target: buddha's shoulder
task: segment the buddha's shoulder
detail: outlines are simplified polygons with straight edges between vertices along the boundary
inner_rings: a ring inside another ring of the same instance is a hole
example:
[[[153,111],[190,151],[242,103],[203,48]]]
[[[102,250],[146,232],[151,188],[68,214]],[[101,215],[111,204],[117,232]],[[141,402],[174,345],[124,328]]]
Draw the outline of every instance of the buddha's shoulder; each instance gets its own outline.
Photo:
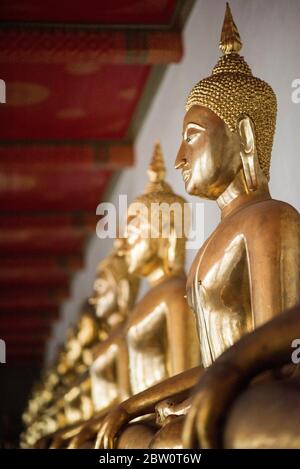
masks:
[[[162,297],[165,301],[169,299],[171,301],[175,296],[185,294],[186,281],[186,277],[182,275],[183,276],[175,276],[167,278],[166,280],[162,282],[150,289],[140,301],[137,305],[144,303],[156,305],[161,303]]]
[[[176,294],[181,294],[181,291],[185,291],[186,285],[186,276],[182,275],[183,276],[175,276],[171,277],[161,284],[156,287],[157,291],[162,293],[164,296],[166,291],[169,291],[171,295]]]
[[[158,312],[161,310],[161,306],[165,305],[170,306],[175,304],[179,305],[181,300],[183,305],[187,304],[185,298],[186,288],[186,279],[184,276],[180,277],[174,277],[170,278],[154,287],[149,290],[144,296],[135,306],[128,318],[126,325],[126,329],[127,329],[134,325],[142,319],[154,312]]]
[[[300,230],[300,214],[293,206],[285,202],[273,199],[262,201],[245,208],[243,218],[245,225],[251,225],[252,229],[264,229],[270,224],[273,228],[275,232],[277,227],[281,230],[285,228],[290,229],[294,227]]]

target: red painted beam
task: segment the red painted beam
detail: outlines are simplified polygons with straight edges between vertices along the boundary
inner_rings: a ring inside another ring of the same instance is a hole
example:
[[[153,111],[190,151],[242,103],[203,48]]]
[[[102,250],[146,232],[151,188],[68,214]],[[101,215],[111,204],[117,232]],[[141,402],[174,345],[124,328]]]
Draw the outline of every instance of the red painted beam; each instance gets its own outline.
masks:
[[[7,348],[6,353],[6,364],[10,363],[14,359],[19,362],[35,359],[41,359],[44,357],[45,353],[45,345],[43,344],[37,344],[33,347],[27,345],[16,348],[11,349]]]
[[[20,344],[18,347],[17,343],[15,346],[11,348],[8,345],[6,349],[7,354],[15,355],[15,356],[24,354],[25,355],[32,356],[44,354],[45,350],[45,343],[43,342],[39,342],[32,346],[32,344]]]
[[[50,335],[50,331],[44,332],[46,331],[35,330],[30,333],[22,333],[18,331],[13,330],[8,332],[1,332],[1,338],[6,342],[6,348],[10,348],[12,351],[15,346],[18,348],[24,347],[25,348],[36,345],[44,345],[47,340],[48,340]]]
[[[41,310],[38,313],[34,312],[23,315],[15,312],[8,314],[0,314],[0,331],[13,327],[17,327],[24,330],[24,331],[31,330],[35,328],[41,329],[45,328],[46,329],[52,326],[58,317],[56,316]]]
[[[130,30],[103,30],[73,29],[21,28],[7,28],[2,26],[0,33],[0,62],[19,63],[40,63],[49,64],[83,62],[92,62],[96,64],[108,63],[117,64],[135,63],[140,64],[167,64],[180,61],[183,51],[181,33],[172,31]]]
[[[67,24],[72,23],[104,24],[108,25],[115,24],[128,25],[139,24],[158,25],[167,24],[171,21],[175,6],[175,0],[165,0],[161,1],[145,0],[142,2],[132,2],[132,0],[116,0],[104,3],[98,0],[86,0],[84,4],[70,0],[64,0],[63,7],[60,0],[51,0],[51,2],[41,2],[37,0],[23,0],[20,4],[20,0],[1,0],[0,7],[0,15],[1,21],[8,21],[21,22],[25,21],[44,22],[48,21]]]
[[[31,323],[19,322],[21,321],[11,322],[8,317],[5,321],[5,318],[0,318],[0,334],[2,338],[9,336],[13,333],[20,334],[20,333],[24,335],[33,334],[38,336],[39,334],[44,335],[49,335],[52,329],[53,322],[44,323],[44,325],[42,321],[36,321]]]
[[[44,344],[50,338],[51,334],[51,328],[45,329],[35,329],[31,331],[23,331],[19,329],[15,328],[10,330],[1,330],[0,335],[1,333],[1,339],[5,341],[7,348],[8,346],[11,350],[15,347],[19,348],[22,347],[26,347],[29,345],[40,344]]]
[[[35,143],[23,142],[18,144],[12,143],[0,144],[0,169],[6,167],[17,170],[23,167],[33,170],[37,169],[47,171],[61,168],[65,170],[83,169],[90,170],[97,170],[101,169],[108,170],[119,169],[132,166],[134,162],[134,152],[132,143],[118,143],[102,142],[97,142],[68,144],[51,142],[45,143]]]
[[[4,268],[0,265],[0,290],[4,288],[11,289],[11,288],[23,286],[24,288],[39,287],[49,288],[54,287],[67,287],[70,279],[70,276],[68,272],[57,266],[49,267],[46,269],[31,268],[26,267]]]
[[[20,214],[17,216],[8,214],[4,215],[0,215],[0,229],[21,229],[29,227],[32,228],[71,228],[86,228],[94,230],[99,218],[93,213],[83,213],[49,214]]]
[[[26,168],[16,171],[6,168],[0,170],[0,210],[7,213],[25,211],[36,211],[45,212],[49,210],[62,212],[67,211],[96,211],[96,208],[102,199],[106,188],[112,173],[99,170],[90,170],[84,169],[80,170],[74,169],[43,171]]]
[[[5,296],[1,295],[0,300],[0,316],[5,316],[13,313],[16,314],[25,314],[29,313],[31,314],[36,313],[41,315],[54,317],[58,317],[60,302],[54,299],[52,299],[44,295],[34,295],[28,294],[21,297]]]
[[[39,342],[41,343],[36,343],[34,347],[33,348],[31,344],[27,344],[15,345],[15,347],[11,348],[11,351],[8,346],[7,349],[7,354],[11,353],[11,355],[18,355],[23,353],[29,355],[39,355],[44,353],[45,349],[45,343],[43,342]]]
[[[82,268],[83,266],[83,257],[81,254],[75,255],[61,255],[54,256],[48,253],[43,253],[42,258],[39,254],[21,252],[23,253],[16,254],[15,252],[13,257],[4,253],[1,256],[1,269],[22,268],[26,268],[31,270],[36,269],[42,270],[50,268],[56,268],[58,267],[65,270],[69,272],[73,272]]]
[[[6,285],[2,286],[0,283],[0,298],[10,298],[32,296],[36,296],[41,297],[50,298],[58,302],[58,303],[66,299],[69,295],[69,284],[62,285],[58,286],[44,285],[24,285],[19,283],[19,284],[12,286]]]
[[[84,244],[87,239],[90,232],[83,230],[77,230],[70,228],[62,229],[58,228],[40,229],[34,229],[26,228],[18,230],[1,230],[0,235],[0,253],[14,255],[22,255],[22,253],[47,254],[57,255],[80,254]]]

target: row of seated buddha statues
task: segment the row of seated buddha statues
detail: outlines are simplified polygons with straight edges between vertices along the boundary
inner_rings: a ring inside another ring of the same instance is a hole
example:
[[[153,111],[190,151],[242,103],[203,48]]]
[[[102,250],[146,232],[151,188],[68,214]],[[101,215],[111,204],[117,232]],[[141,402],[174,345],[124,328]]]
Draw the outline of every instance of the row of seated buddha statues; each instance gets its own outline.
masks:
[[[69,443],[68,447],[94,447],[97,433],[102,421],[116,405],[166,379],[200,364],[200,350],[197,336],[195,316],[187,303],[185,296],[186,278],[184,272],[185,250],[185,237],[178,233],[175,220],[171,221],[169,235],[164,237],[164,222],[168,223],[171,219],[167,215],[171,204],[178,204],[180,220],[179,227],[184,224],[184,200],[175,194],[165,180],[165,168],[160,145],[156,144],[151,162],[148,169],[149,181],[143,194],[135,199],[128,208],[127,229],[121,252],[124,256],[130,273],[147,280],[149,290],[134,306],[128,313],[125,323],[97,347],[97,356],[91,368],[93,399],[98,412],[81,428]],[[147,234],[155,229],[151,207],[156,204],[162,204],[158,215],[159,219],[157,236],[152,237]],[[148,425],[141,428],[146,442],[152,434],[152,428],[155,424],[155,415],[145,417]],[[140,205],[148,210],[139,210]]]
[[[78,399],[83,392],[73,387],[64,397],[66,416],[66,400],[69,406],[71,397],[75,419],[68,419],[68,425],[49,435],[46,444],[52,448],[94,445],[98,429],[103,419],[115,405],[165,379],[200,364],[200,354],[194,314],[188,306],[185,296],[186,278],[184,274],[185,248],[185,237],[177,235],[175,222],[171,224],[171,229],[167,236],[163,236],[164,228],[163,223],[159,223],[157,237],[144,236],[147,230],[153,228],[151,209],[152,204],[165,203],[164,207],[167,213],[171,204],[178,204],[181,218],[179,226],[183,226],[184,200],[175,194],[165,180],[165,168],[160,145],[156,144],[148,170],[149,181],[143,194],[132,202],[128,210],[127,229],[126,236],[117,246],[118,258],[126,262],[126,270],[120,278],[96,279],[95,286],[97,293],[92,300],[97,316],[102,318],[112,314],[117,305],[127,310],[126,319],[117,325],[105,340],[100,341],[93,351],[94,361],[90,369],[91,397],[94,412],[89,420],[77,418],[82,412],[82,403]],[[126,275],[136,279],[145,278],[149,285],[147,293],[134,306],[126,298],[133,298],[132,291],[134,285],[124,281]],[[150,209],[145,212],[136,210],[140,205]],[[159,219],[169,221],[160,209]],[[38,444],[45,444],[45,440]]]
[[[64,413],[61,411],[58,397],[63,396],[65,391],[76,379],[79,373],[84,373],[88,368],[91,362],[91,357],[89,350],[92,343],[98,342],[98,338],[95,319],[91,313],[91,307],[86,303],[83,307],[81,315],[77,326],[69,329],[64,346],[60,348],[53,366],[42,374],[40,381],[34,386],[27,408],[23,415],[23,419],[28,429],[26,433],[26,439],[31,442],[37,437],[55,430],[60,426],[65,425],[65,421]],[[23,443],[26,446],[25,440]],[[82,332],[84,328],[84,335]]]
[[[196,316],[201,352],[201,366],[180,374],[132,397],[115,407],[104,419],[98,432],[96,448],[124,448],[145,447],[152,448],[219,447],[226,444],[231,447],[248,446],[294,446],[299,440],[290,430],[289,415],[285,413],[285,424],[276,437],[275,424],[283,415],[283,409],[270,404],[264,415],[279,412],[270,424],[259,416],[255,422],[255,390],[252,395],[252,426],[247,435],[243,421],[243,411],[246,407],[247,397],[229,422],[229,432],[225,439],[220,429],[234,393],[239,391],[239,385],[258,379],[260,370],[265,372],[265,389],[284,385],[274,384],[274,373],[267,369],[272,367],[271,352],[273,344],[275,359],[280,343],[280,324],[288,324],[277,315],[298,304],[300,295],[300,218],[297,211],[289,205],[271,198],[268,185],[272,145],[276,118],[276,97],[270,86],[254,76],[244,59],[239,53],[242,43],[227,4],[220,45],[223,54],[209,77],[200,81],[192,90],[188,97],[183,125],[183,139],[174,166],[181,170],[186,190],[189,194],[216,201],[221,211],[221,222],[202,246],[193,263],[187,279],[187,299]],[[140,419],[155,411],[161,428],[152,428],[152,434],[147,442],[143,441],[142,428],[148,425]],[[263,332],[272,330],[276,324],[278,339],[267,347],[261,339]],[[287,370],[276,375],[285,380],[296,372],[289,355]],[[285,360],[291,347],[287,340],[282,349]],[[265,437],[254,439],[256,425],[257,434]],[[250,406],[244,414],[250,416]],[[299,327],[293,331],[297,338]]]
[[[21,443],[22,447],[32,447],[39,441],[43,447],[49,443],[53,435],[60,432],[62,428],[66,429],[79,420],[84,420],[90,417],[94,411],[94,407],[91,395],[91,382],[89,370],[94,358],[95,350],[100,343],[108,338],[111,332],[123,322],[127,313],[134,303],[139,287],[139,279],[129,273],[123,257],[118,255],[120,240],[116,240],[112,251],[98,266],[92,297],[84,304],[77,323],[67,331],[66,343],[60,348],[53,366],[43,373],[40,380],[34,387],[26,410],[23,415],[23,419],[26,430],[22,436]]]
[[[125,320],[97,344],[90,369],[91,397],[94,408],[92,416],[72,424],[72,429],[66,427],[53,434],[47,446],[75,448],[241,448],[292,448],[299,447],[300,435],[297,423],[300,407],[300,379],[297,366],[291,361],[291,344],[300,334],[300,232],[300,216],[294,208],[283,202],[272,199],[268,185],[277,107],[275,94],[268,84],[254,76],[240,53],[242,43],[227,3],[220,44],[223,53],[211,75],[197,83],[188,96],[183,125],[183,138],[174,166],[181,171],[187,194],[216,201],[221,213],[220,223],[198,251],[186,280],[184,274],[185,237],[177,232],[177,225],[171,222],[169,237],[163,237],[163,207],[160,212],[157,237],[145,236],[154,227],[148,211],[137,210],[137,203],[149,208],[151,204],[176,205],[183,207],[184,200],[175,194],[165,180],[165,170],[161,150],[157,145],[148,171],[150,180],[143,194],[130,204],[128,211],[126,235],[118,248],[118,256],[124,260],[128,274],[148,279],[149,288],[144,297],[127,308]],[[100,289],[103,302],[107,301],[107,291]]]

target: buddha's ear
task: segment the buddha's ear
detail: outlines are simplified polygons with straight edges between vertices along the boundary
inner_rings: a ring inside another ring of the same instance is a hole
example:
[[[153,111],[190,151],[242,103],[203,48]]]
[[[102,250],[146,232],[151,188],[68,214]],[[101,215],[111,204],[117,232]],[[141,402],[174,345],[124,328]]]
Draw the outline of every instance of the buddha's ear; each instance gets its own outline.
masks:
[[[168,237],[162,240],[164,245],[163,254],[163,264],[165,273],[170,275],[182,271],[182,261],[181,256],[178,255],[179,241],[174,225],[170,227],[170,232]]]
[[[240,118],[238,125],[238,129],[240,138],[241,147],[240,145],[240,152],[246,184],[249,191],[255,191],[257,188],[257,156],[256,151],[255,132],[254,125],[250,117],[245,115]]]
[[[121,313],[126,313],[128,307],[130,295],[130,287],[129,282],[126,278],[122,278],[124,279],[119,280],[117,290],[117,300],[118,308]]]

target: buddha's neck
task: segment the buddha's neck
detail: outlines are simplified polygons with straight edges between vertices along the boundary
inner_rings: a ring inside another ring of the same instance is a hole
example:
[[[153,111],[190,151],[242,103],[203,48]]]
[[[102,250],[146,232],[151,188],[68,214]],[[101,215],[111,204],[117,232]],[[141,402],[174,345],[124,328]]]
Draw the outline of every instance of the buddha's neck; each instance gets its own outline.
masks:
[[[223,219],[229,215],[247,205],[257,202],[270,199],[271,197],[269,192],[269,188],[265,178],[260,176],[258,179],[258,188],[254,191],[249,191],[247,187],[242,168],[232,182],[223,193],[217,200],[218,205],[221,210],[221,218]]]

